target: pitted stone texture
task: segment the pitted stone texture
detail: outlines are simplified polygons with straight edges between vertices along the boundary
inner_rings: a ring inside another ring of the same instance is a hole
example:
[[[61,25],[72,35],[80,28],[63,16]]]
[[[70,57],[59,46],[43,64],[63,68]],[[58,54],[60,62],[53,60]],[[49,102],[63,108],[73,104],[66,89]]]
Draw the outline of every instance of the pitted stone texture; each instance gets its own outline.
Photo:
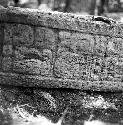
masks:
[[[116,37],[122,37],[123,39],[123,34],[122,30],[123,28],[122,24],[118,23],[115,21],[111,19],[103,17],[98,17],[77,15],[69,13],[53,12],[42,12],[38,10],[27,9],[17,8],[9,7],[11,8],[3,9],[1,11],[0,20],[4,22],[16,23],[27,24],[31,25],[47,27],[59,29],[77,31],[87,33],[87,32],[90,33],[101,35],[106,35]]]
[[[3,57],[2,62],[2,67],[3,71],[11,71],[12,69],[12,58],[8,57]]]
[[[3,46],[4,38],[4,29],[2,24],[0,24],[0,56],[2,53]]]
[[[61,42],[58,49],[58,54],[60,49],[61,51],[61,47],[62,49],[66,49],[66,51],[69,51],[77,53],[91,53],[93,52],[94,44],[94,37],[92,35],[80,33],[68,32],[61,31],[59,34],[59,37]]]
[[[12,44],[13,39],[13,35],[11,29],[12,31],[12,28],[13,24],[7,24],[5,25],[4,34],[4,44]]]
[[[107,74],[108,70],[107,68],[106,70],[106,64],[105,59],[100,57],[89,55],[81,55],[81,56],[77,54],[68,52],[63,52],[61,57],[56,60],[55,65],[54,72],[55,70],[55,75],[60,78],[62,78],[84,80],[88,81],[89,80],[97,81],[102,80],[106,80],[108,76]]]
[[[4,35],[4,29],[2,24],[0,24],[0,71],[2,67],[2,55],[3,47]]]
[[[77,61],[77,58],[80,56],[77,54],[67,52],[63,52],[65,53],[62,53],[62,56],[56,60],[55,64],[55,68],[54,71],[56,72],[54,72],[57,77],[62,78],[75,79],[79,78],[79,65]]]
[[[13,59],[17,60],[28,59],[39,59],[39,60],[43,58],[42,56],[42,52],[41,52],[38,50],[34,48],[28,47],[30,48],[22,46],[18,47],[16,45],[15,50],[14,56],[15,58]]]
[[[20,86],[29,87],[50,88],[64,88],[80,90],[86,90],[95,91],[114,92],[119,92],[123,91],[123,86],[122,82],[118,81],[115,82],[110,80],[111,81],[105,81],[107,80],[101,81],[88,81],[78,80],[62,79],[55,78],[51,77],[47,77],[39,75],[29,75],[18,73],[20,74],[16,73],[0,72],[0,81],[1,85],[12,85],[12,87],[14,82],[14,86]]]
[[[95,55],[104,56],[104,55],[107,51],[107,45],[110,40],[109,41],[109,37],[104,36],[94,35],[95,40],[94,47],[94,53]]]
[[[3,57],[1,55],[0,57],[0,70],[2,70],[2,61]]]
[[[57,36],[53,29],[46,28],[42,27],[36,27],[35,32],[35,46],[38,48],[43,49],[47,49],[54,50],[55,48],[55,43]]]
[[[68,32],[60,32],[59,34],[60,42],[58,45],[57,59],[56,59],[54,71],[56,77],[61,78],[85,80],[88,81],[88,80],[93,81],[100,81],[104,80],[109,81],[117,81],[122,82],[123,78],[122,69],[122,52],[121,54],[122,48],[122,39],[120,38],[112,38],[104,36],[95,35],[83,34]]]
[[[35,59],[24,59],[26,60],[18,61],[14,61],[13,67],[13,71],[18,72],[16,73],[28,74],[39,75],[40,74],[41,75],[48,76],[52,74],[52,67],[50,61],[47,60],[43,61]]]
[[[5,27],[5,32],[4,30],[5,35],[4,38],[5,36],[4,40],[5,38],[5,43],[12,43],[13,41],[13,45],[18,45],[16,46],[20,45],[24,45],[28,46],[33,44],[34,39],[33,28],[29,27],[31,26],[20,24],[6,24]]]
[[[13,52],[13,48],[12,45],[4,45],[3,48],[3,55],[6,56],[11,56]]]
[[[94,48],[94,39],[92,35],[87,34],[75,33],[65,32],[61,32],[60,31],[59,36],[61,43],[58,44],[58,48],[57,57],[55,64],[54,72],[56,76],[61,78],[80,79],[81,77],[81,68],[80,68],[82,63],[86,63],[82,56],[84,54],[91,54],[93,52]]]
[[[50,75],[51,77],[52,73],[52,67],[53,69],[52,64],[53,64],[52,59],[52,53],[51,51],[47,49],[43,49],[42,52],[37,49],[33,48],[29,48],[25,47],[21,46],[23,47],[16,47],[15,50],[14,60],[14,65],[13,70],[19,73],[33,74],[42,75]]]
[[[123,79],[123,57],[117,56],[113,55],[115,56],[109,57],[108,57],[106,61],[107,65],[108,73],[112,78],[112,79],[116,79],[118,82],[120,80],[122,83]]]
[[[107,50],[108,53],[113,54],[117,54],[121,56],[123,55],[123,39],[121,38],[111,38],[108,43]]]
[[[12,72],[15,76],[19,74],[24,76],[20,79],[13,78],[11,82],[11,78],[7,81],[1,77],[4,83],[12,83],[17,80],[15,84],[26,85],[30,82],[31,84],[30,86],[42,84],[43,87],[62,87],[75,88],[80,89],[89,87],[93,90],[104,90],[109,87],[110,89],[115,90],[117,89],[122,90],[122,85],[119,84],[123,82],[122,46],[123,32],[123,28],[122,24],[116,22],[106,18],[86,16],[80,16],[71,14],[57,13],[52,12],[46,13],[35,10],[24,9],[16,8],[10,8],[6,9],[1,9],[0,14],[0,21],[5,23],[0,24],[0,34],[1,46],[0,50],[3,58],[2,61],[3,70],[7,72],[13,70]],[[54,79],[49,82],[48,79]],[[36,77],[35,79],[35,75],[40,75]],[[95,81],[95,84],[91,83]],[[110,87],[111,83],[113,87]],[[53,76],[55,77],[48,77]]]

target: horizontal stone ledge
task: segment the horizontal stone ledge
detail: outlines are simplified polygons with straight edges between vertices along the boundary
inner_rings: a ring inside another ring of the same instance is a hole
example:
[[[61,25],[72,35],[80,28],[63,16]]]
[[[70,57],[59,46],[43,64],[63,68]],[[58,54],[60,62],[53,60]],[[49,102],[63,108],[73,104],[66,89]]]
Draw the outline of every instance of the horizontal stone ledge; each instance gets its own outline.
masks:
[[[106,35],[116,37],[122,37],[123,39],[123,26],[122,24],[112,20],[113,19],[101,17],[80,15],[76,15],[71,13],[53,12],[41,12],[40,10],[34,9],[26,9],[10,7],[6,9],[0,9],[0,22],[25,24],[27,25],[42,26],[52,28],[56,28],[66,30],[70,30],[82,32],[87,33],[97,34],[102,35]]]
[[[97,91],[104,91],[109,92],[107,91],[114,92],[122,92],[123,90],[123,83],[119,82],[100,81],[81,81],[77,80],[63,79],[54,78],[38,76],[26,75],[10,73],[6,73],[0,72],[0,84],[3,85],[21,86],[26,87],[34,87],[51,88],[66,88],[82,90]]]

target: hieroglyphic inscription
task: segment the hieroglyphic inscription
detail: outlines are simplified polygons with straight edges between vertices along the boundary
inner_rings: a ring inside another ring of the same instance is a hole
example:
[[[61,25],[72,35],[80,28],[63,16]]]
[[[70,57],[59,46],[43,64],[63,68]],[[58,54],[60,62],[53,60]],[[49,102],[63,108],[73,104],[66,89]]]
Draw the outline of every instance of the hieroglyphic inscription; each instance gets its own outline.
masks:
[[[57,77],[65,78],[70,79],[74,79],[94,81],[122,81],[123,70],[122,69],[123,65],[122,60],[123,62],[122,51],[122,39],[120,38],[113,38],[101,36],[97,36],[97,35],[94,36],[86,34],[68,33],[65,32],[59,33],[61,42],[59,45],[58,52],[58,57],[55,63],[55,73]]]

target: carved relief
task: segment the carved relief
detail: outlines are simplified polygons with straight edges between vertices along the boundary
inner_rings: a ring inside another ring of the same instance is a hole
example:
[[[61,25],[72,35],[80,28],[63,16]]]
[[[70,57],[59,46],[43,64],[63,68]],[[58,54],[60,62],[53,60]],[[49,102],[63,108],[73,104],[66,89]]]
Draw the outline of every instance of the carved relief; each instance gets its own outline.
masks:
[[[111,38],[103,36],[98,36],[96,35],[94,36],[82,34],[80,35],[76,33],[72,33],[60,32],[60,38],[61,42],[59,45],[58,51],[57,53],[58,57],[55,63],[55,72],[56,76],[62,78],[79,79],[89,81],[87,80],[96,81],[106,81],[104,80],[111,81],[122,81],[122,77],[123,73],[122,69],[122,57],[119,57],[119,54],[122,55],[122,39],[120,38]]]
[[[28,46],[33,44],[34,39],[33,30],[30,26],[26,25],[18,24],[6,24],[5,27],[4,34],[5,32],[5,36],[4,40],[5,38],[5,43],[9,43],[13,42],[14,45],[24,45]]]
[[[16,47],[15,52],[15,58],[13,66],[13,69],[15,72],[29,74],[45,75],[52,75],[52,52],[50,50],[46,49],[45,48],[42,52],[34,48],[20,47]]]
[[[55,73],[55,75],[58,77],[74,79],[81,79],[79,78],[83,77],[83,72],[86,72],[87,78],[88,76],[86,69],[87,70],[88,70],[87,65],[84,66],[85,63],[86,65],[86,60],[84,56],[82,55],[87,54],[93,52],[94,42],[94,40],[92,36],[87,34],[72,33],[60,32],[59,35],[61,42],[59,45],[57,54],[58,56],[58,57],[55,63],[55,69],[54,67]],[[81,65],[82,63],[82,67]]]

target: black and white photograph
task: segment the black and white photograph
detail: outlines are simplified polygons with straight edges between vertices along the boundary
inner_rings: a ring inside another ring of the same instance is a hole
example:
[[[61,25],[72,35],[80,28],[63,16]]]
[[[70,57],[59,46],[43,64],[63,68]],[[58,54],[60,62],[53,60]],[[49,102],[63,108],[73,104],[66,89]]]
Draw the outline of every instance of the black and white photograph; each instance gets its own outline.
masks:
[[[0,0],[0,125],[123,125],[123,0]]]

